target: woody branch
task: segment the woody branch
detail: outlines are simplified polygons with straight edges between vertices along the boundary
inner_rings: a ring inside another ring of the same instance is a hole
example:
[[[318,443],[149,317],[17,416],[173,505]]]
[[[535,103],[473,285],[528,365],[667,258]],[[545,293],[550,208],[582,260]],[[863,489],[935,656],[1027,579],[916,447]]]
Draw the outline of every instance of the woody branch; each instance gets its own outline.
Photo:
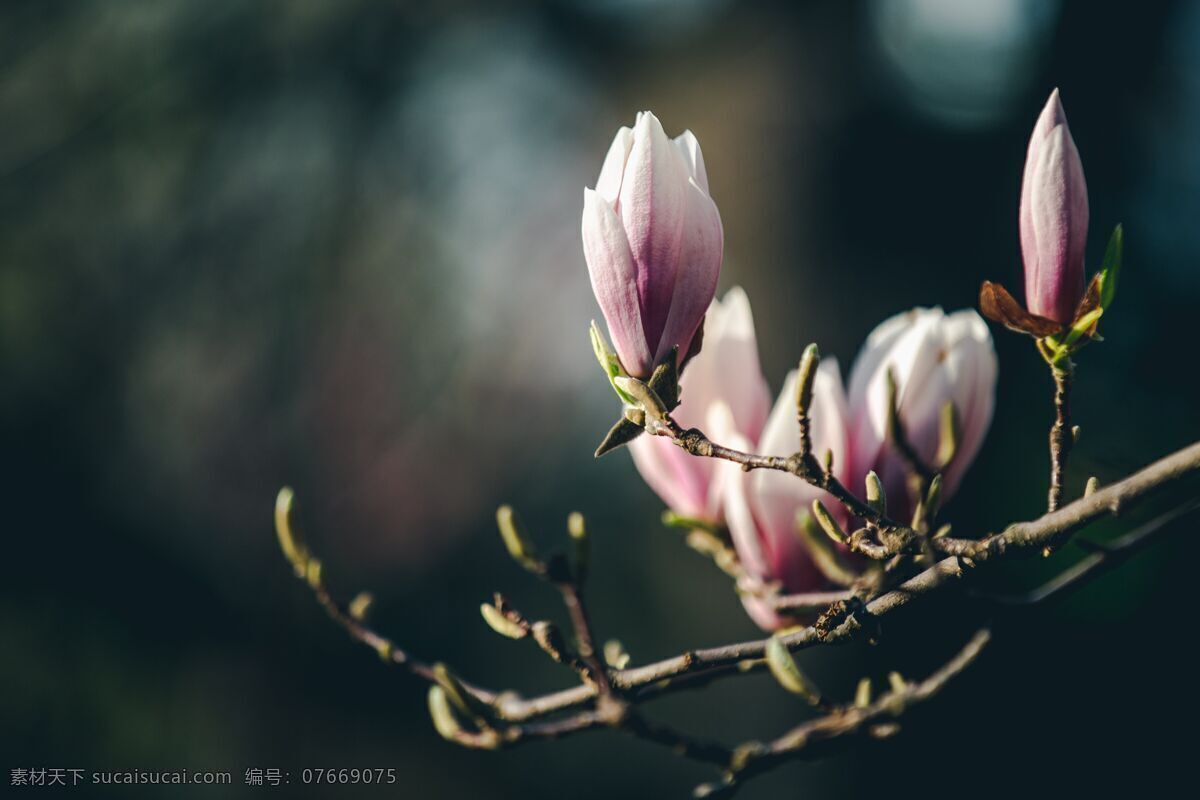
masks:
[[[1049,513],[977,539],[942,538],[934,544],[945,557],[889,589],[857,605],[838,596],[817,623],[771,638],[693,650],[641,666],[620,668],[584,662],[547,621],[529,622],[500,598],[492,607],[512,626],[506,636],[534,639],[552,657],[576,670],[582,680],[574,687],[528,698],[511,691],[497,692],[467,681],[443,666],[418,660],[367,624],[361,595],[348,605],[337,602],[325,585],[320,564],[294,530],[291,492],[281,492],[276,519],[283,550],[329,616],[356,640],[374,649],[383,659],[431,683],[431,708],[443,736],[464,746],[490,749],[610,727],[668,746],[686,756],[729,770],[737,752],[645,720],[633,707],[652,699],[724,678],[763,670],[772,640],[792,652],[821,645],[843,643],[875,630],[889,615],[926,596],[938,594],[988,562],[1034,553],[1049,545],[1060,544],[1092,521],[1128,514],[1156,494],[1177,488],[1200,473],[1200,442],[1156,462],[1118,482]],[[1091,556],[1061,576],[1062,587],[1045,593],[1049,596],[1080,584],[1140,548],[1167,529],[1162,519]],[[529,558],[530,572],[571,585],[565,596],[574,597],[581,587],[565,576],[563,560]],[[749,464],[763,463],[763,457],[716,447],[714,456]],[[771,757],[743,777],[755,774],[778,759]],[[576,637],[591,640],[590,621],[581,636],[577,627]],[[818,731],[837,723],[813,723]]]

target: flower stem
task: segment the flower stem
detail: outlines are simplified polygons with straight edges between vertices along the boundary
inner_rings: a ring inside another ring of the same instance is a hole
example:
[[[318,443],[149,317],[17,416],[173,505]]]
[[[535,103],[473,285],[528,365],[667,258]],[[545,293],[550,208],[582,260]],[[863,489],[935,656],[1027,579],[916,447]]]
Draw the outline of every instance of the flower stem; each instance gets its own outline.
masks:
[[[1069,398],[1073,377],[1073,365],[1068,357],[1051,366],[1055,387],[1054,399],[1055,419],[1049,434],[1049,443],[1051,466],[1050,485],[1048,495],[1048,511],[1053,512],[1059,508],[1063,498],[1065,468],[1073,442],[1073,434],[1070,423],[1070,407]]]

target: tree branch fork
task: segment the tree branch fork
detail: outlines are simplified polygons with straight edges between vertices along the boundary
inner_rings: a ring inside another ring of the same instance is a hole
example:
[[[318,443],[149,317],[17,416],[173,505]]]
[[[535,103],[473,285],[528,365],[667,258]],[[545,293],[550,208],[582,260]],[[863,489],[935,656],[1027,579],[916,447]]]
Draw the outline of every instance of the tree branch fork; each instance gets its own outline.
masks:
[[[575,557],[537,555],[516,516],[506,507],[497,516],[508,553],[523,567],[558,590],[572,626],[570,643],[550,620],[529,621],[500,595],[482,608],[485,621],[504,637],[532,640],[546,655],[576,672],[578,683],[570,688],[528,698],[512,691],[498,692],[470,683],[443,665],[419,661],[366,623],[370,597],[362,593],[347,605],[336,601],[325,585],[321,565],[295,530],[291,490],[282,490],[276,505],[276,526],[282,549],[299,577],[308,583],[320,605],[352,638],[374,649],[382,658],[430,683],[429,707],[436,728],[443,737],[467,747],[493,749],[608,727],[666,746],[684,756],[717,767],[720,779],[697,788],[697,795],[730,794],[746,779],[789,760],[812,757],[862,738],[885,738],[896,732],[903,710],[928,700],[979,656],[990,634],[981,630],[957,655],[926,680],[910,683],[894,675],[891,688],[872,701],[869,683],[852,702],[832,703],[819,696],[796,669],[797,688],[789,685],[792,652],[877,636],[885,617],[923,597],[939,595],[987,563],[1055,549],[1096,520],[1122,516],[1153,496],[1200,474],[1200,441],[1184,448],[1123,479],[1040,516],[973,539],[928,534],[928,524],[910,525],[893,520],[843,486],[810,450],[807,410],[800,402],[801,449],[788,458],[747,453],[716,444],[698,429],[683,430],[660,404],[645,416],[645,431],[666,437],[692,455],[728,460],[747,468],[785,471],[828,492],[865,524],[855,532],[825,531],[880,565],[869,579],[840,591],[784,596],[757,585],[781,609],[824,609],[814,623],[763,639],[692,650],[641,666],[627,667],[628,655],[613,641],[598,649],[585,601],[588,537],[582,518],[573,514],[568,526]],[[810,697],[821,714],[769,742],[750,742],[734,747],[705,741],[646,719],[639,706],[653,698],[769,668],[783,686]],[[1102,549],[1091,545],[1090,555],[1029,596],[998,598],[1003,602],[1037,603],[1071,589],[1132,555],[1167,528],[1166,523],[1198,506],[1191,501]],[[735,577],[746,577],[726,552],[723,569]]]

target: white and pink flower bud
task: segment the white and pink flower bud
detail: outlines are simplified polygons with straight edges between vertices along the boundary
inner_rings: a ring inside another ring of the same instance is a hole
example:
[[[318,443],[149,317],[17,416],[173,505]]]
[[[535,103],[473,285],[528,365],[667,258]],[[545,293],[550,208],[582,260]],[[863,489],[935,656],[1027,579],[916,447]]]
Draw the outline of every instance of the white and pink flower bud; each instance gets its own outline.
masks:
[[[888,439],[888,370],[893,374],[896,388],[895,400],[906,439],[921,462],[933,467],[939,449],[942,407],[951,401],[959,424],[958,444],[953,458],[943,470],[942,499],[950,499],[979,450],[993,415],[997,363],[988,327],[974,310],[963,310],[947,315],[939,308],[919,308],[896,315],[880,324],[869,336],[853,365],[849,386],[851,490],[861,492],[868,470],[877,472],[886,490],[889,516],[905,522],[913,509],[907,486],[907,464]]]
[[[756,442],[763,429],[770,407],[769,391],[760,366],[753,320],[749,301],[744,291],[735,286],[722,301],[714,299],[704,320],[704,348],[686,366],[680,379],[680,404],[672,415],[683,428],[697,427],[707,431],[721,442],[725,434],[737,434]],[[721,522],[721,498],[714,482],[718,464],[714,459],[693,456],[663,437],[641,436],[629,444],[636,467],[646,482],[672,510],[681,515],[713,523]]]
[[[1055,89],[1040,114],[1029,142],[1020,199],[1019,223],[1025,282],[1026,305],[1029,312],[1065,324],[1070,324],[1085,290],[1084,258],[1089,218],[1087,189],[1080,157],[1068,127],[1059,92]]]
[[[649,111],[638,113],[634,128],[619,129],[599,174],[595,189],[585,189],[582,231],[584,253],[595,295],[605,318],[615,350],[627,374],[645,379],[672,348],[678,346],[680,362],[686,357],[715,292],[722,259],[723,231],[718,210],[710,197],[703,159],[697,140],[689,130],[673,140],[667,137],[658,119]]]
[[[798,515],[810,512],[813,500],[820,499],[843,527],[848,520],[844,507],[829,495],[790,474],[769,470],[755,470],[747,473],[734,464],[722,463],[720,470],[727,526],[741,563],[752,576],[766,583],[778,582],[782,593],[810,592],[828,588],[828,583],[797,531]],[[810,413],[813,453],[832,452],[834,474],[844,481],[848,459],[846,396],[835,359],[823,359],[815,375]],[[732,447],[768,455],[789,456],[797,450],[800,437],[796,413],[797,373],[793,370],[789,375],[758,442],[736,435],[727,439]],[[750,617],[764,630],[774,630],[792,623],[759,598],[746,594],[742,600]]]

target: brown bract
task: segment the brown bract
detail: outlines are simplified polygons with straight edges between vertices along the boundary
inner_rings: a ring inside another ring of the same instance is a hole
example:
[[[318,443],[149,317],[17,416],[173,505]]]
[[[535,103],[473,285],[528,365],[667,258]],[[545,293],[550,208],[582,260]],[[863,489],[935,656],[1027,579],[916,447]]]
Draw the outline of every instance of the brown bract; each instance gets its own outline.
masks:
[[[1033,314],[1025,309],[1002,285],[984,280],[980,290],[980,309],[984,316],[1003,325],[1011,330],[1040,338],[1061,333],[1065,326],[1048,318]]]
[[[979,301],[980,309],[984,316],[993,321],[1002,324],[1011,330],[1040,338],[1063,333],[1100,306],[1100,276],[1098,272],[1090,282],[1075,312],[1071,325],[1066,326],[1051,319],[1028,312],[1003,285],[986,280],[981,285]],[[1099,320],[1097,316],[1083,333],[1082,338],[1091,338],[1095,333]]]

